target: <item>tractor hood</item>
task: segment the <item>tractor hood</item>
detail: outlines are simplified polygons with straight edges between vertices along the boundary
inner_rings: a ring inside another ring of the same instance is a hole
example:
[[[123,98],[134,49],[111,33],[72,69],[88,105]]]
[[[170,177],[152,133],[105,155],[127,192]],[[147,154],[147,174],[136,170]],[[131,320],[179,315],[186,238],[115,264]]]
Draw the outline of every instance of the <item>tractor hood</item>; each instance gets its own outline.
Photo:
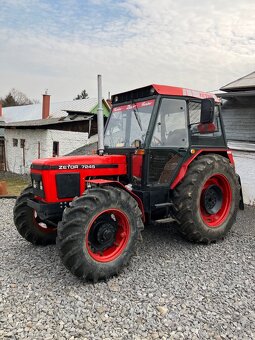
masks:
[[[127,174],[126,155],[105,155],[101,156],[97,155],[85,155],[83,156],[74,156],[39,159],[34,161],[31,166],[31,176],[32,184],[35,196],[48,203],[55,202],[69,201],[73,199],[73,197],[82,195],[86,188],[86,181],[92,178],[103,178],[107,179],[112,178]]]
[[[31,166],[31,169],[40,170],[75,170],[82,169],[80,170],[91,169],[105,169],[109,168],[116,169],[120,166],[126,165],[126,155],[106,155],[102,156],[96,155],[86,155],[84,156],[73,156],[59,157],[40,159],[34,160]]]

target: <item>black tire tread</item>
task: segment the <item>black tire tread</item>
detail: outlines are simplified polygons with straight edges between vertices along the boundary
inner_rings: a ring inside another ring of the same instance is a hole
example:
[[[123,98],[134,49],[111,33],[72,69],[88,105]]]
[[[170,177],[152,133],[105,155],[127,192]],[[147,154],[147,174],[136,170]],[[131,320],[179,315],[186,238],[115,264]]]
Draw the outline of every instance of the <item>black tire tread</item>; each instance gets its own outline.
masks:
[[[49,244],[54,244],[56,241],[56,236],[57,232],[53,233],[44,233],[37,228],[33,225],[32,216],[32,209],[27,206],[27,199],[33,198],[32,187],[30,186],[23,190],[23,191],[17,199],[14,207],[13,212],[14,223],[20,235],[29,242],[35,245],[40,245],[45,246]]]
[[[64,212],[62,222],[60,222],[58,228],[57,245],[61,259],[66,267],[76,276],[84,281],[91,280],[95,282],[101,279],[106,279],[119,273],[123,267],[127,265],[137,246],[137,242],[141,239],[141,232],[144,227],[141,217],[141,212],[135,199],[122,189],[111,186],[102,187],[89,189],[85,191],[84,195],[73,200],[69,208],[66,208]],[[84,251],[85,229],[85,224],[86,226],[97,212],[114,206],[125,211],[135,226],[133,233],[133,244],[125,249],[119,258],[111,262],[103,263],[97,262],[90,258],[86,257],[86,248]]]
[[[174,189],[174,201],[176,213],[176,217],[179,222],[179,230],[185,239],[193,242],[204,243],[211,243],[224,238],[231,228],[236,219],[237,214],[239,199],[238,193],[240,188],[234,168],[226,157],[216,154],[206,154],[208,155],[203,155],[194,160],[192,164],[190,165],[185,177],[178,186]],[[199,224],[196,217],[194,215],[194,206],[193,204],[196,187],[201,185],[201,179],[205,176],[207,172],[212,170],[214,168],[216,172],[220,171],[233,180],[234,185],[232,188],[234,199],[234,208],[227,224],[223,230],[215,230],[219,228],[207,228],[208,230],[204,232],[203,228],[199,228]]]

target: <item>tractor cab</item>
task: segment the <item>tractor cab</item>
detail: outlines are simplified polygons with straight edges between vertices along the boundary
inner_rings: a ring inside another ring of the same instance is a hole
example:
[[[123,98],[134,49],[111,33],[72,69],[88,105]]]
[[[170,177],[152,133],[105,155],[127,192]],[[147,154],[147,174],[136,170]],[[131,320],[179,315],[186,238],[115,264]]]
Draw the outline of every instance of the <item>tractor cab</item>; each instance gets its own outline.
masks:
[[[191,157],[211,148],[216,149],[220,152],[226,153],[227,146],[220,115],[220,100],[214,95],[202,92],[169,86],[153,85],[112,96],[113,109],[105,128],[105,134],[104,141],[106,154],[125,154],[127,158],[127,182],[132,186],[132,190],[143,200],[147,218],[152,219],[156,216],[165,215],[169,205],[163,206],[164,202],[169,202],[169,186],[173,189],[178,182],[178,175],[184,163]],[[160,210],[158,205],[162,205]]]

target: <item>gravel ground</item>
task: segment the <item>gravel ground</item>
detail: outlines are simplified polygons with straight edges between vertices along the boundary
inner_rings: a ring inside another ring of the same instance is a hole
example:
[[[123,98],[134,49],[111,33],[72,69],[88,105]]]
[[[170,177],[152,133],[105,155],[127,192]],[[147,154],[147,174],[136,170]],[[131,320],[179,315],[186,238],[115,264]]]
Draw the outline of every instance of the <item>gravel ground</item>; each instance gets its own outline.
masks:
[[[94,285],[81,283],[62,266],[54,245],[45,248],[32,246],[20,237],[16,231],[12,219],[12,208],[15,201],[2,199],[0,203],[0,319],[0,339],[130,339],[255,339],[255,261],[254,257],[255,235],[255,208],[247,207],[245,211],[239,213],[238,219],[227,239],[223,242],[208,246],[191,244],[183,241],[173,227],[161,226],[149,226],[143,233],[144,241],[138,254],[120,276]]]

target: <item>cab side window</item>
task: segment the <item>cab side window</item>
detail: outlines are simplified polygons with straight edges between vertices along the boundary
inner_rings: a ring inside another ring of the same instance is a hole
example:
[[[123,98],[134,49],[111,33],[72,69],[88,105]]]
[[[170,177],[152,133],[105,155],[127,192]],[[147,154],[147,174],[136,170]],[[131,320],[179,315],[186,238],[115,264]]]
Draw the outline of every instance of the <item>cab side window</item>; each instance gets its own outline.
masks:
[[[219,112],[219,108],[216,104],[214,114],[214,120],[213,124],[215,125],[215,129],[214,132],[210,133],[203,133],[201,136],[199,129],[201,110],[201,101],[189,101],[188,104],[189,118],[190,122],[189,126],[191,134],[192,135],[200,135],[201,137],[212,136],[214,137],[222,135],[220,123]]]
[[[163,98],[160,107],[154,131],[151,142],[151,146],[154,147],[160,146],[161,147],[188,147],[188,136],[186,116],[186,104],[185,100]]]

